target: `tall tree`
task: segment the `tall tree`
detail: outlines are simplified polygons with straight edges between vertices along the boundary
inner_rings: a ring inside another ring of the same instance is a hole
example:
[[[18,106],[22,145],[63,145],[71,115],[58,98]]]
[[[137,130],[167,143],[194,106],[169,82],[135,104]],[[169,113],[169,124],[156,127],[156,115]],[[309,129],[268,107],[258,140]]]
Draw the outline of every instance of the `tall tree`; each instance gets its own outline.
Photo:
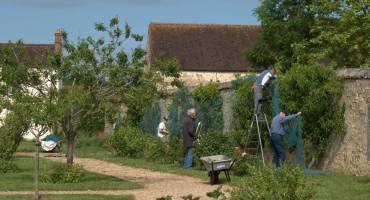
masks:
[[[137,42],[141,42],[143,37],[137,34],[132,33],[130,26],[126,23],[123,28],[120,27],[118,18],[113,18],[108,25],[101,23],[95,23],[95,29],[105,34],[109,37],[94,39],[91,37],[81,39],[74,45],[68,38],[66,32],[62,33],[63,45],[65,52],[61,60],[61,67],[57,71],[58,76],[63,82],[63,87],[59,90],[57,100],[58,109],[62,131],[65,135],[68,141],[67,156],[67,163],[72,164],[73,160],[74,145],[76,136],[86,119],[94,113],[103,111],[110,116],[115,116],[122,104],[128,105],[128,113],[137,113],[141,114],[143,108],[150,106],[153,99],[158,93],[158,87],[164,84],[162,74],[165,70],[156,71],[148,70],[144,70],[145,61],[145,50],[139,46],[133,49],[132,55],[127,54],[124,44],[129,40],[133,40]],[[134,98],[141,99],[142,104],[132,104]],[[141,117],[133,117],[131,121],[138,122]],[[175,70],[170,73],[176,77],[179,72]]]
[[[0,85],[1,109],[6,115],[5,122],[12,122],[11,124],[5,123],[1,130],[14,132],[9,134],[18,133],[13,142],[18,144],[22,136],[25,132],[29,131],[36,137],[35,148],[35,199],[39,199],[38,181],[39,175],[39,155],[40,137],[53,128],[55,121],[55,96],[57,89],[57,79],[55,73],[57,65],[53,59],[47,59],[50,52],[45,52],[45,54],[32,58],[28,54],[21,41],[19,41],[15,44],[9,43],[5,48],[0,51],[0,81],[2,84]]]
[[[263,0],[260,7],[255,10],[255,13],[261,23],[262,28],[259,40],[252,49],[248,50],[246,54],[247,58],[258,66],[274,64],[278,66],[283,73],[288,70],[296,60],[293,56],[293,44],[308,40],[313,37],[310,31],[313,23],[315,15],[309,8],[313,0]]]
[[[265,65],[274,64],[284,73],[288,70],[295,64],[304,64],[315,63],[322,64],[336,68],[349,67],[368,67],[370,63],[369,59],[370,49],[370,40],[368,36],[370,28],[370,19],[369,14],[370,4],[370,0],[301,0],[297,1],[293,0],[261,0],[261,6],[256,9],[255,13],[260,21],[262,28],[259,40],[252,49],[248,50],[246,54],[247,59],[257,65]]]
[[[320,61],[320,63],[333,68],[358,67],[370,67],[370,39],[369,35],[370,29],[370,0],[349,0],[333,1],[315,0],[310,7],[310,9],[315,15],[315,21],[311,28],[311,32],[314,37],[309,40],[300,42],[294,45],[295,53],[294,57],[296,57],[299,63],[306,63]]]

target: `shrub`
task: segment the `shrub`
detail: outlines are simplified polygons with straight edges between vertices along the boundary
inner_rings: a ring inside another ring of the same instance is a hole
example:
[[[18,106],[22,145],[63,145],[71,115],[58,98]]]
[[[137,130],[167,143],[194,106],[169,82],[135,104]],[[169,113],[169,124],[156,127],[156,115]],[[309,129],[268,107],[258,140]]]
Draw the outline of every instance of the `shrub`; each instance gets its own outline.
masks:
[[[229,156],[233,156],[234,148],[232,143],[230,139],[225,135],[221,133],[209,133],[202,135],[202,136],[199,141],[200,142],[195,142],[195,150],[194,152],[195,158],[194,160],[196,165],[200,165],[201,162],[199,157],[216,155],[220,154]]]
[[[107,143],[109,147],[116,155],[128,157],[133,158],[140,158],[144,156],[144,150],[147,146],[148,140],[149,137],[137,128],[123,127],[116,131],[111,135],[107,138]]]
[[[9,161],[13,160],[13,155],[16,151],[22,139],[22,135],[26,132],[28,128],[28,124],[26,122],[25,118],[22,113],[16,113],[12,112],[7,114],[6,119],[5,117],[4,125],[0,127],[0,160],[1,160],[5,162],[3,163],[8,163],[4,161]]]
[[[170,134],[168,144],[168,148],[165,155],[166,155],[166,161],[171,164],[181,164],[183,161],[184,154],[184,150],[182,142],[179,136],[174,134]]]
[[[194,99],[198,104],[202,104],[209,100],[213,99],[215,97],[219,96],[218,83],[214,82],[209,82],[208,84],[204,85],[200,84],[199,86],[195,87],[192,93],[192,95]]]
[[[280,171],[275,171],[271,166],[265,167],[251,167],[250,176],[245,177],[242,181],[239,187],[235,188],[231,193],[231,200],[263,199],[267,199],[284,200],[288,199],[291,200],[305,200],[312,199],[314,194],[313,185],[307,184],[306,179],[301,169],[296,165],[285,163]]]
[[[260,166],[261,165],[261,161],[260,159],[255,157],[251,157],[243,156],[244,157],[239,157],[236,159],[236,163],[232,170],[234,175],[239,176],[251,176],[251,168]]]
[[[240,130],[236,131],[228,132],[227,134],[231,139],[234,145],[240,149],[240,150],[244,150],[247,142],[247,132],[242,130]]]
[[[163,163],[174,164],[178,164],[182,163],[184,154],[183,150],[183,146],[180,139],[178,135],[170,134],[168,142],[165,143],[160,140],[156,138],[151,138],[149,139],[145,149],[144,150],[144,156],[146,160]]]
[[[46,171],[44,175],[41,176],[41,182],[48,183],[78,183],[84,180],[85,176],[85,173],[82,167],[83,166],[75,165],[70,165],[63,163],[52,163]]]
[[[10,173],[19,172],[20,170],[16,164],[11,160],[4,160],[0,159],[0,173]]]
[[[334,70],[318,65],[297,65],[290,69],[279,81],[281,89],[281,98],[283,106],[289,111],[292,112],[303,111],[303,132],[308,134],[303,134],[305,142],[312,145],[318,149],[313,156],[318,157],[322,155],[326,148],[330,135],[334,134],[338,136],[342,136],[345,134],[344,121],[344,108],[338,103],[338,99],[341,94],[343,87],[340,78],[337,77]]]
[[[148,141],[146,146],[144,150],[144,157],[146,160],[158,162],[163,163],[166,161],[166,156],[167,148],[165,144],[160,140],[156,138],[150,138]]]

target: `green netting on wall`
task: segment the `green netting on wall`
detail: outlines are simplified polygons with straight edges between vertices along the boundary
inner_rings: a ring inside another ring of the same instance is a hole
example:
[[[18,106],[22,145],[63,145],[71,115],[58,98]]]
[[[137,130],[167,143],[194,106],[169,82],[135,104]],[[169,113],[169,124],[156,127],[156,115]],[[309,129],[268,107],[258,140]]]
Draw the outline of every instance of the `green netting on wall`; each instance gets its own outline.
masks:
[[[216,132],[222,132],[223,128],[223,119],[222,104],[223,106],[222,98],[219,94],[211,99],[208,99],[201,103],[196,103],[190,91],[186,88],[180,88],[175,94],[172,99],[172,103],[169,109],[169,129],[171,133],[177,134],[181,134],[181,129],[184,121],[187,116],[187,110],[191,108],[195,108],[197,112],[196,122],[202,122],[202,126],[201,133]]]
[[[142,118],[139,125],[141,130],[145,133],[156,136],[155,135],[157,134],[157,128],[161,120],[161,112],[159,104],[159,102],[156,102],[152,104],[152,105],[145,113]]]
[[[197,116],[197,122],[202,122],[202,127],[201,131],[202,133],[215,132],[222,132],[223,130],[223,117],[222,106],[223,104],[221,96],[218,95],[218,96],[208,100],[201,104],[196,106],[196,109],[198,113]]]
[[[181,128],[185,118],[186,118],[187,114],[187,110],[194,107],[195,105],[193,98],[192,100],[191,92],[185,87],[177,90],[175,94],[172,99],[172,102],[169,109],[169,114],[168,119],[169,117],[169,129],[170,133],[180,135],[181,133]]]

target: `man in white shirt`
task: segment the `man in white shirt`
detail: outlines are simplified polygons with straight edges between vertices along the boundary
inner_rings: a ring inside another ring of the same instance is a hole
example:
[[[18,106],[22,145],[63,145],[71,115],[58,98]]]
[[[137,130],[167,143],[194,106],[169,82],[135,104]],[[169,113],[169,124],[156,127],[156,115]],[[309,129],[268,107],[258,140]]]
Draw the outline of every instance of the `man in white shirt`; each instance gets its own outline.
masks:
[[[169,139],[168,138],[169,133],[167,127],[168,123],[168,119],[167,117],[163,117],[163,118],[158,127],[157,134],[158,137],[164,142],[165,142]]]
[[[259,103],[263,98],[263,88],[267,82],[271,79],[275,78],[274,74],[275,72],[273,67],[269,67],[269,68],[261,72],[258,76],[256,80],[253,88],[254,100],[254,114],[260,114],[260,108]]]

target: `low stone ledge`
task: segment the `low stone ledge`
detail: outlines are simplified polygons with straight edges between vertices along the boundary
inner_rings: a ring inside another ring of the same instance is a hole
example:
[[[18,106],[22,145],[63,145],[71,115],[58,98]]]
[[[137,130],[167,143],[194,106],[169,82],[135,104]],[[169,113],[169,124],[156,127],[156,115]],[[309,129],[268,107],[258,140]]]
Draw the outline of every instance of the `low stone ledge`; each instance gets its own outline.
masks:
[[[344,77],[342,78],[349,79],[370,79],[370,68],[347,68],[345,69],[340,69],[336,71],[337,76]]]

